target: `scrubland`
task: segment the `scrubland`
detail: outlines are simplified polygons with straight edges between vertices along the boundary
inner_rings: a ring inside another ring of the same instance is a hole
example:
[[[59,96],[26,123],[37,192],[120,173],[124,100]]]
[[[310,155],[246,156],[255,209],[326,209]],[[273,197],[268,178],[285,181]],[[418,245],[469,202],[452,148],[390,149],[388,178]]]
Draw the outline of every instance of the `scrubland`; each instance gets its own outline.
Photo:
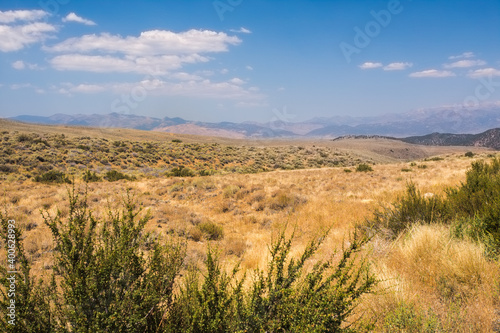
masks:
[[[151,147],[163,147],[153,154],[144,146],[144,152],[132,150],[139,144],[124,140],[108,141],[107,146],[113,156],[115,149],[125,148],[110,164],[111,169],[106,169],[97,153],[77,146],[92,146],[89,142],[106,144],[102,139],[70,140],[75,147],[62,148],[75,154],[78,149],[89,159],[79,164],[46,162],[24,165],[14,152],[25,151],[15,148],[28,141],[49,149],[42,139],[44,135],[32,135],[19,141],[19,134],[4,133],[12,151],[1,158],[10,159],[2,173],[2,211],[22,227],[24,252],[31,265],[31,275],[49,281],[55,264],[54,257],[55,242],[50,228],[42,216],[60,216],[62,220],[71,214],[67,195],[73,189],[87,200],[88,208],[97,219],[105,219],[109,211],[119,210],[128,194],[141,210],[139,217],[150,211],[151,217],[143,227],[152,241],[180,242],[186,248],[177,282],[179,287],[192,269],[207,273],[207,248],[214,249],[222,270],[228,272],[239,263],[238,277],[260,270],[269,270],[270,248],[284,229],[288,237],[294,230],[294,238],[288,256],[298,258],[310,242],[323,234],[322,244],[304,267],[310,271],[315,263],[329,260],[334,252],[348,247],[356,230],[371,237],[358,254],[364,258],[377,282],[371,290],[363,295],[343,325],[358,331],[391,332],[490,332],[500,330],[500,268],[498,258],[490,254],[481,240],[466,236],[458,237],[449,223],[436,219],[428,223],[413,223],[398,234],[390,234],[382,228],[368,228],[376,212],[396,202],[406,191],[408,184],[414,184],[425,197],[445,196],[446,188],[461,186],[473,161],[489,161],[495,153],[477,150],[473,158],[465,157],[466,148],[455,149],[436,158],[400,159],[377,163],[373,161],[384,160],[379,150],[387,144],[365,147],[364,153],[347,152],[338,147],[291,147],[261,151],[265,167],[248,170],[223,168],[221,153],[239,166],[261,148],[228,148],[221,146],[212,151],[209,143],[199,144],[200,150],[174,150],[180,142],[150,143]],[[342,158],[338,165],[314,162],[303,163],[301,168],[270,168],[269,154],[283,155],[280,163],[307,161],[304,150],[330,161]],[[69,183],[34,182],[35,176],[51,170],[66,172]],[[105,172],[114,169],[136,178],[106,181]],[[181,164],[193,170],[192,174],[180,178],[171,172]],[[87,168],[96,172],[96,182],[84,182],[82,178]],[[204,153],[210,155],[204,167],[191,162]],[[30,151],[31,145],[24,149],[35,158],[47,159],[42,150]],[[177,152],[180,164],[163,158],[169,151]],[[373,171],[355,171],[359,163],[367,163]],[[121,168],[127,158],[131,159],[130,168]],[[0,262],[7,262],[4,250],[0,256]],[[60,137],[46,139],[50,146]],[[51,165],[50,170],[39,170],[41,165]],[[249,288],[252,281],[247,279],[242,288]],[[199,170],[213,170],[201,176]],[[52,159],[61,158],[55,150]],[[142,168],[149,168],[155,172],[143,172]],[[134,167],[134,162],[141,163],[141,167]],[[251,155],[239,155],[243,150]],[[198,147],[194,142],[188,148]]]

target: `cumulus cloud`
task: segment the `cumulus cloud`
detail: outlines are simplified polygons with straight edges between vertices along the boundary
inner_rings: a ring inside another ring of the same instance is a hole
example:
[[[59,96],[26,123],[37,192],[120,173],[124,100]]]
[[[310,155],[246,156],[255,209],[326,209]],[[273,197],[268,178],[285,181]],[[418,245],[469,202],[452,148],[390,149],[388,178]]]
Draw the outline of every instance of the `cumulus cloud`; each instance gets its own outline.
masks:
[[[466,68],[470,67],[481,66],[486,65],[486,62],[482,60],[460,60],[449,64],[445,64],[444,67],[447,68]]]
[[[479,69],[472,71],[471,70],[468,74],[468,77],[473,78],[489,77],[494,76],[500,76],[500,71],[499,69],[491,68],[482,68],[484,69]]]
[[[72,12],[62,19],[63,22],[74,22],[81,23],[85,25],[91,26],[95,26],[97,24],[91,20],[85,19],[77,15],[73,12]]]
[[[56,28],[52,25],[44,22],[35,22],[22,25],[0,25],[0,51],[7,52],[18,51],[31,44],[37,43],[42,41],[49,37],[51,32],[55,32]]]
[[[438,70],[434,69],[429,69],[431,70],[426,70],[418,72],[411,73],[409,76],[415,78],[428,78],[426,77],[433,78],[440,78],[456,76],[453,72],[449,71]]]
[[[0,23],[12,23],[18,21],[36,21],[45,17],[49,14],[42,10],[10,10],[8,11],[0,11]]]
[[[372,69],[379,68],[383,66],[382,63],[376,62],[366,62],[358,66],[360,68],[364,70],[365,69]]]
[[[383,68],[385,71],[404,70],[413,66],[413,64],[408,62],[395,62],[387,65]]]

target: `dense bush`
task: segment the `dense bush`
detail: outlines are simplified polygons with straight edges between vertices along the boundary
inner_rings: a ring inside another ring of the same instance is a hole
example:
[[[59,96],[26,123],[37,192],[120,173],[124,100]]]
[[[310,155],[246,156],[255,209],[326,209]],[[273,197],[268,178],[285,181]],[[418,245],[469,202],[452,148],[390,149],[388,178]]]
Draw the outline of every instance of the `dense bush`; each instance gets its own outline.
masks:
[[[66,183],[71,184],[71,180],[62,172],[56,170],[52,170],[40,175],[36,176],[34,180],[37,182],[50,183]]]
[[[178,167],[176,167],[171,170],[167,173],[168,176],[179,177],[194,177],[195,175],[194,171],[181,165]]]
[[[103,177],[107,180],[111,182],[117,181],[123,179],[128,180],[132,180],[136,178],[124,174],[118,171],[114,170],[109,170],[111,171],[106,172],[105,176]]]
[[[373,171],[373,168],[369,165],[365,163],[362,163],[358,165],[355,170],[357,171],[355,172],[366,172]]]

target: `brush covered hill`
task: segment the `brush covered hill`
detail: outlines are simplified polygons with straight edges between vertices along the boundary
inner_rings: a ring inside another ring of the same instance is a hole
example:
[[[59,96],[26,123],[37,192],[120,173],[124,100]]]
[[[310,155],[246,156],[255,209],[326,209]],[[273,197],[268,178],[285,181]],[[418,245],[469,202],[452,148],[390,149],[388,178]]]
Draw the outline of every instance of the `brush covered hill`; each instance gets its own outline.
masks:
[[[500,128],[494,128],[478,134],[461,134],[439,133],[434,133],[423,136],[414,136],[401,139],[402,141],[413,144],[437,146],[462,146],[485,147],[492,148],[496,150],[500,150]]]

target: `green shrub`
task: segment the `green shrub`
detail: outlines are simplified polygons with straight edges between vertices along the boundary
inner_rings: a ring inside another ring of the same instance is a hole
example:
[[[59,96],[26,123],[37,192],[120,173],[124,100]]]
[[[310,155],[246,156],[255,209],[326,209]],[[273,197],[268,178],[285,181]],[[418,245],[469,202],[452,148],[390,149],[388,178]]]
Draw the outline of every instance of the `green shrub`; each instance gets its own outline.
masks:
[[[144,227],[150,218],[149,213],[139,219],[139,212],[127,194],[122,212],[108,212],[108,220],[97,220],[87,208],[86,198],[81,199],[73,189],[69,194],[69,215],[64,222],[59,212],[54,218],[44,215],[45,224],[50,228],[55,244],[55,257],[52,301],[53,331],[63,332],[155,332],[161,328],[163,316],[172,302],[174,281],[179,272],[184,256],[184,250],[182,246],[149,241],[149,234],[144,232]],[[143,248],[149,248],[148,256],[144,255]]]
[[[372,167],[369,165],[365,163],[360,163],[356,168],[356,172],[366,172],[373,171]]]
[[[356,254],[368,240],[355,234],[352,238],[349,246],[342,251],[338,260],[317,261],[310,271],[305,270],[307,262],[313,258],[326,235],[317,238],[309,243],[300,257],[296,259],[289,258],[293,236],[286,239],[284,230],[270,248],[270,258],[267,271],[256,270],[249,288],[245,288],[246,275],[239,279],[235,277],[239,267],[237,266],[228,274],[221,269],[217,255],[212,249],[208,249],[206,264],[207,272],[201,277],[195,269],[190,272],[173,305],[168,317],[168,332],[353,332],[346,320],[353,312],[362,295],[371,291],[376,283],[367,263],[356,259]]]
[[[181,165],[179,166],[174,168],[170,170],[167,174],[168,176],[179,177],[194,177],[195,175],[194,171]]]
[[[219,240],[223,238],[223,228],[215,223],[210,221],[206,221],[201,223],[197,225],[197,228],[205,234],[207,239],[212,240]]]
[[[470,151],[467,152],[463,155],[466,157],[472,158],[474,155],[474,153]]]
[[[95,171],[86,170],[84,173],[83,177],[83,181],[88,182],[96,182],[100,181],[100,177],[95,173]]]
[[[349,173],[353,172],[352,171],[351,169],[346,169],[348,168],[344,169],[344,172]]]
[[[175,143],[182,143],[182,140],[178,139],[173,139],[172,142]]]
[[[465,218],[462,223],[469,221],[470,225],[465,229],[475,230],[479,224],[483,231],[479,233],[472,231],[473,234],[482,235],[481,239],[485,240],[485,242],[494,245],[489,249],[497,254],[500,254],[500,158],[493,158],[489,164],[483,161],[472,162],[471,169],[466,172],[466,182],[457,188],[451,188],[447,190],[449,200],[454,209],[458,218]]]
[[[124,174],[118,171],[114,170],[109,170],[111,171],[106,172],[104,178],[109,181],[112,182],[117,181],[123,179],[128,180],[132,180],[136,178]]]
[[[40,175],[37,175],[34,180],[34,181],[38,182],[49,183],[66,183],[71,184],[71,180],[62,172],[56,170],[52,170]]]
[[[409,168],[403,168],[402,167],[401,172],[410,172],[413,170]]]
[[[413,224],[418,223],[430,223],[449,218],[451,213],[446,201],[437,195],[427,198],[423,196],[413,183],[408,183],[405,195],[398,197],[391,206],[383,207],[374,212],[374,216],[372,220],[367,223],[378,229],[388,230],[393,238],[400,233],[404,231]]]

